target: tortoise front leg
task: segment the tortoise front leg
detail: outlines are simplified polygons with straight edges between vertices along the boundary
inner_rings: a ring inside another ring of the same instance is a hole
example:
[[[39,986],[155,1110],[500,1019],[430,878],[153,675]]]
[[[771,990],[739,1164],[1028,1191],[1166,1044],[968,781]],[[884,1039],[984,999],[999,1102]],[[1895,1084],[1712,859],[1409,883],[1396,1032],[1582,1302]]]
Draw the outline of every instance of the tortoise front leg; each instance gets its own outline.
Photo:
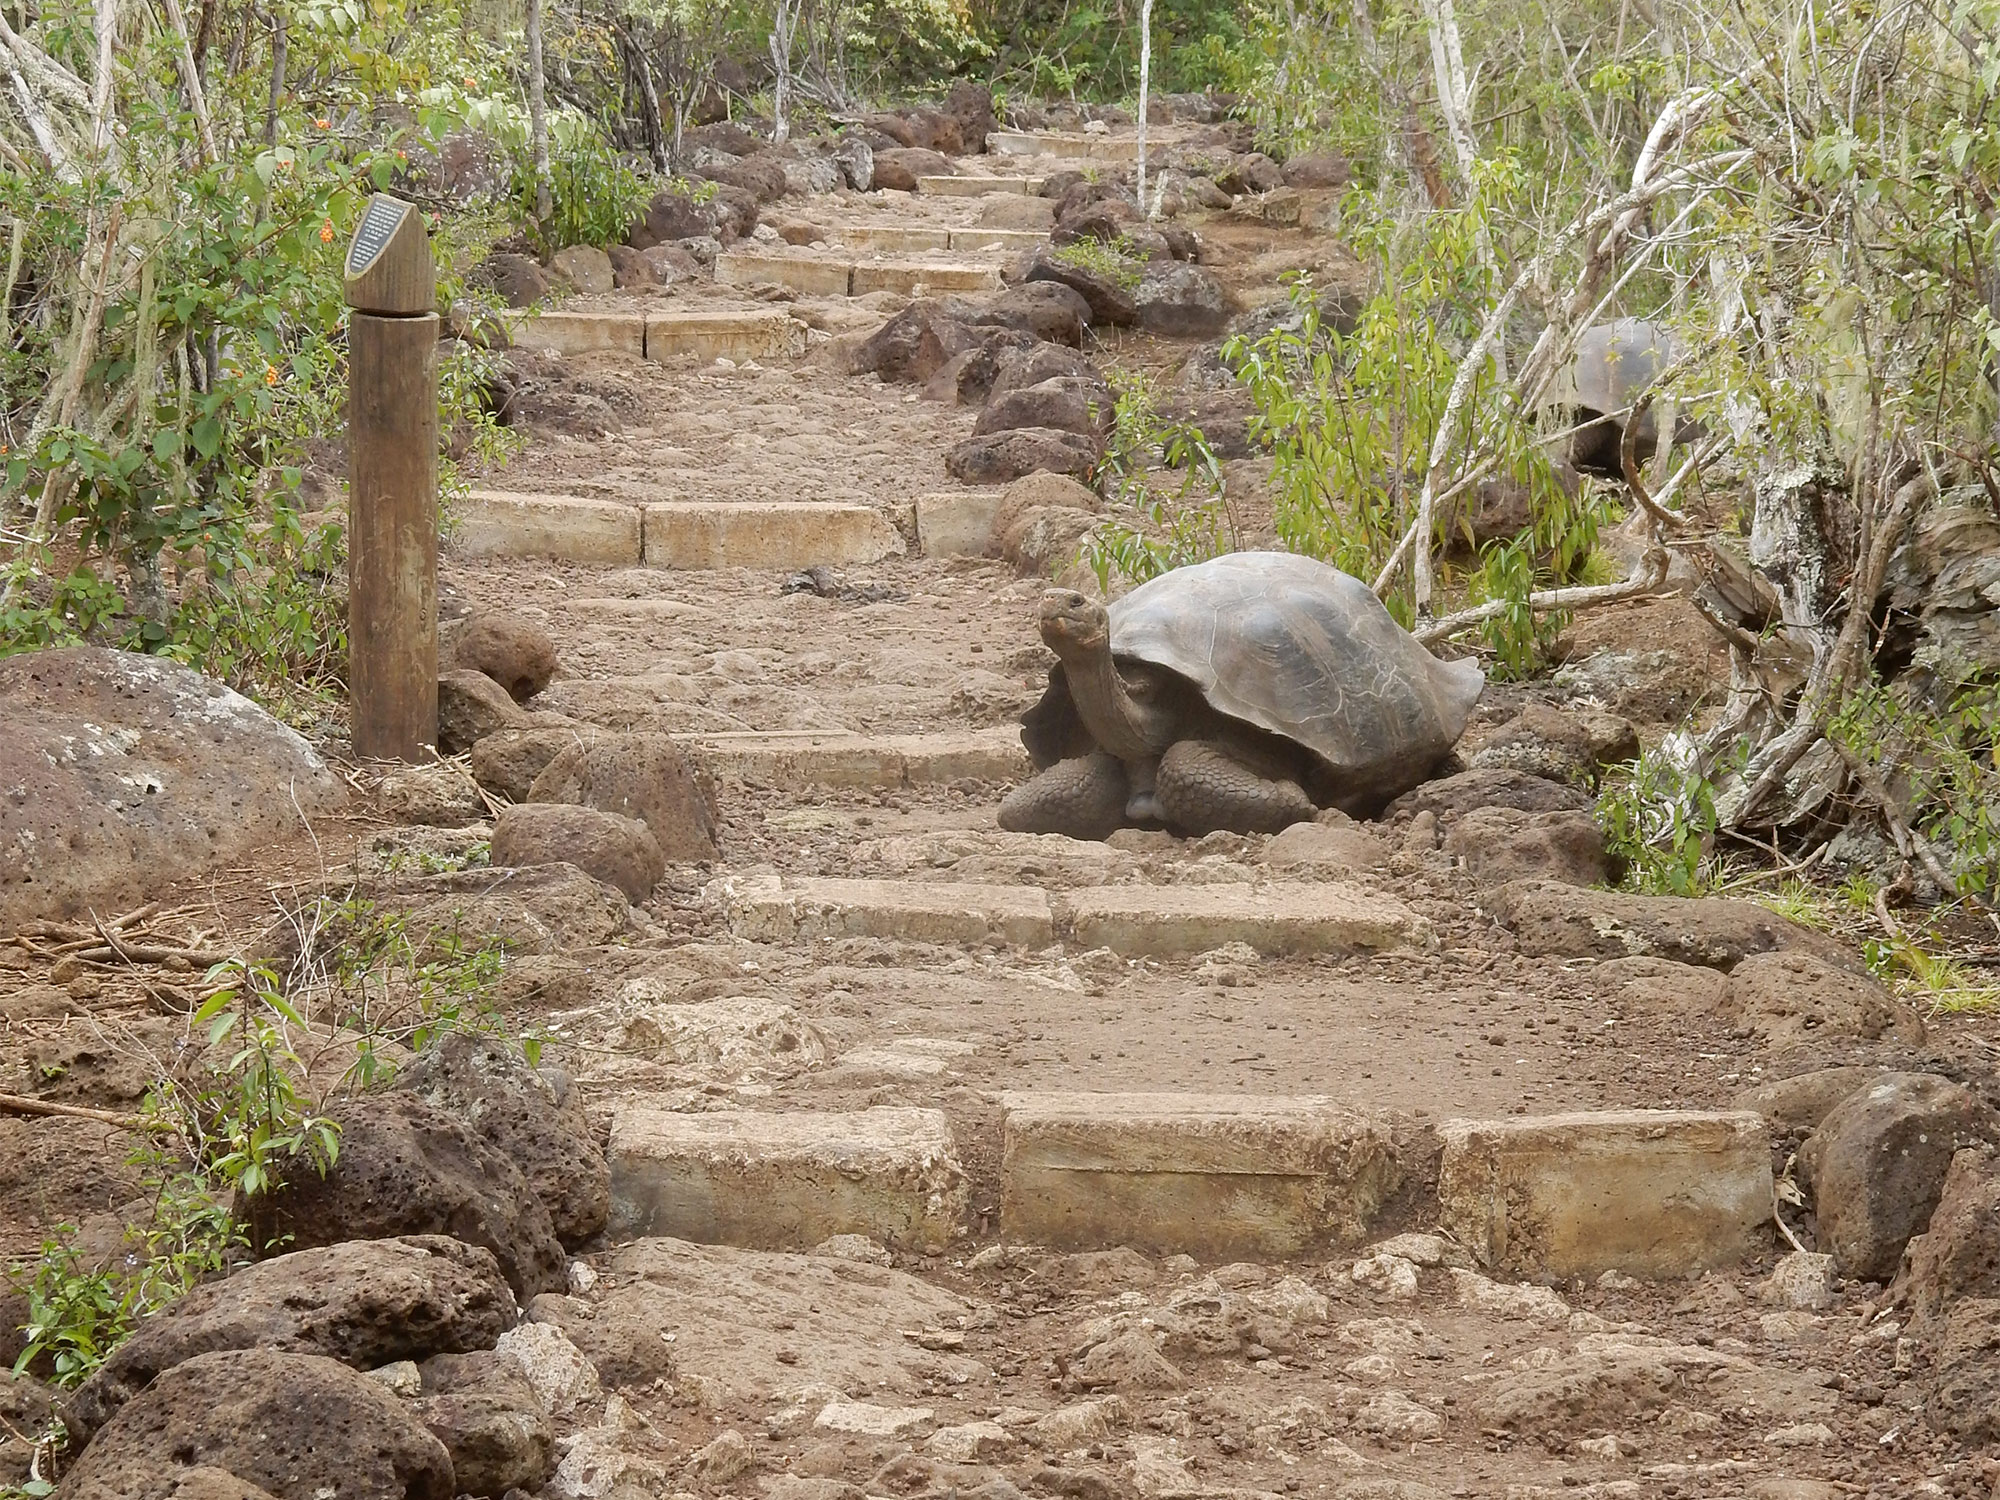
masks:
[[[1160,762],[1155,786],[1164,821],[1176,831],[1195,836],[1215,831],[1275,833],[1297,822],[1310,821],[1319,809],[1295,780],[1265,777],[1232,753],[1227,746],[1211,741],[1186,740],[1171,745]]]
[[[1023,783],[1004,798],[997,817],[1001,829],[1014,832],[1059,834],[1082,840],[1101,840],[1124,824],[1128,782],[1122,762],[1100,750],[1089,755],[1062,760]]]

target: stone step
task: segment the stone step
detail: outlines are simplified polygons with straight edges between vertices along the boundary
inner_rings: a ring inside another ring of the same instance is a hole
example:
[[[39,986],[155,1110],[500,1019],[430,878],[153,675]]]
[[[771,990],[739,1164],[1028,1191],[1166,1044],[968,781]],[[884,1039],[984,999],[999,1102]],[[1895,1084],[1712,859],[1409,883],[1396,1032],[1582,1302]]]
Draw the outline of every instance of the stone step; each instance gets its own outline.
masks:
[[[1016,194],[1033,194],[1039,192],[1043,178],[1024,176],[926,176],[918,178],[918,192],[927,196],[948,197],[975,197],[993,193]]]
[[[807,343],[807,327],[780,308],[724,312],[674,311],[650,314],[646,320],[645,357],[658,362],[691,357],[707,363],[724,357],[740,364],[751,360],[769,362],[803,358]]]
[[[1138,150],[1137,136],[1113,136],[1082,132],[992,132],[987,139],[989,152],[1001,155],[1036,156],[1118,162],[1136,162]],[[1149,143],[1150,152],[1158,152],[1164,143],[1156,136]]]
[[[739,567],[794,571],[814,566],[845,566],[871,563],[905,553],[902,537],[880,512],[863,505],[801,501],[675,502],[648,504],[643,511],[643,561],[650,566],[687,570]]]
[[[543,557],[582,563],[634,565],[642,558],[642,516],[638,507],[621,502],[559,495],[474,491],[451,510],[447,546],[454,552],[467,557]]]
[[[1738,1262],[1770,1245],[1773,1183],[1769,1128],[1755,1113],[1628,1110],[1574,1113],[1493,1121],[1449,1120],[1441,1126],[1440,1225],[1488,1268],[1529,1279],[1592,1277],[1611,1271],[1668,1279]]]
[[[947,945],[978,945],[991,942],[1043,948],[1054,939],[1053,917],[1046,895],[1037,888],[934,881],[926,883],[888,880],[791,877],[756,872],[728,879],[725,900],[733,929],[748,941],[783,943],[817,939],[865,937]]]
[[[967,1191],[946,1116],[935,1109],[881,1108],[849,1113],[729,1111],[687,1114],[630,1104],[613,1115],[609,1148],[614,1238],[665,1237],[762,1249],[807,1250],[836,1234],[861,1234],[887,1245],[922,1251],[942,1251],[965,1218]]]
[[[1046,231],[976,227],[951,231],[949,249],[960,252],[986,250],[1016,252],[1034,249],[1046,243],[1049,237]]]
[[[1082,949],[1105,948],[1127,956],[1169,957],[1201,953],[1232,942],[1244,942],[1263,955],[1338,954],[1426,945],[1433,939],[1427,922],[1400,901],[1355,885],[1333,882],[1253,886],[1242,884],[1101,887],[1072,893],[1068,902],[1068,935]]]
[[[1207,1262],[1257,1258],[1287,1259],[1364,1240],[1377,1213],[1400,1187],[1402,1175],[1386,1124],[1325,1097],[1020,1092],[1003,1097],[1002,1231],[1010,1241],[1078,1250],[1129,1246],[1159,1254],[1187,1253]]]
[[[988,551],[1004,491],[967,489],[949,492],[935,492],[918,496],[914,503],[915,528],[920,551],[926,556],[982,556]]]
[[[624,353],[636,358],[645,357],[647,320],[642,314],[627,312],[606,312],[553,309],[529,316],[511,329],[514,343],[521,348],[570,356],[600,352]]]
[[[876,226],[844,226],[835,231],[839,242],[853,249],[892,254],[950,250],[952,230],[948,229],[893,225]]]
[[[1024,778],[1032,769],[1016,728],[1000,728],[930,734],[884,735],[818,731],[732,732],[704,734],[691,742],[713,773],[777,787],[809,782],[821,786],[885,789],[949,783],[968,778],[983,781],[1012,781]]]
[[[751,253],[730,251],[718,255],[715,262],[715,278],[720,284],[743,286],[758,284],[780,285],[810,296],[848,296],[853,268],[852,262],[806,254]]]
[[[859,296],[878,291],[888,291],[911,296],[943,293],[998,290],[1004,283],[999,268],[990,264],[932,261],[882,261],[856,263],[850,283],[852,295]]]

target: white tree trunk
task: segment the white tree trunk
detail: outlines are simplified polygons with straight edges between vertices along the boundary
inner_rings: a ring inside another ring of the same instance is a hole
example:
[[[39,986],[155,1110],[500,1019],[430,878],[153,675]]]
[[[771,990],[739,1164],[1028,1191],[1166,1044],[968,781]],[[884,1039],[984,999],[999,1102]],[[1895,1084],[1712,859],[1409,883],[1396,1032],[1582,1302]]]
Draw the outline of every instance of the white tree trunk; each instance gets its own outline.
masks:
[[[1137,128],[1137,167],[1136,188],[1141,217],[1149,220],[1153,216],[1148,208],[1146,190],[1146,171],[1147,121],[1149,98],[1150,24],[1152,0],[1141,0],[1141,32],[1140,73]]]
[[[1453,0],[1424,0],[1438,99],[1462,179],[1469,187],[1477,155],[1470,124],[1470,100]]]
[[[789,138],[789,110],[792,91],[792,74],[791,57],[798,13],[797,0],[779,0],[774,12],[769,47],[774,66],[774,117],[773,142],[783,144]]]
[[[532,157],[535,177],[536,216],[539,221],[546,221],[552,213],[552,188],[543,49],[543,0],[526,0],[527,83]]]

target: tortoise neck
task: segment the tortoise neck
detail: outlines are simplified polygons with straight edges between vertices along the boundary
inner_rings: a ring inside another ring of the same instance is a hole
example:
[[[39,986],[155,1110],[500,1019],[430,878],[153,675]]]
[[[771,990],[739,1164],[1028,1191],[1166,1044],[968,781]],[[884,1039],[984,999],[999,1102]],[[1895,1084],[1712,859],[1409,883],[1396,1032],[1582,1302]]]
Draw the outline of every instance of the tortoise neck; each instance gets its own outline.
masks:
[[[1117,672],[1107,640],[1091,647],[1070,643],[1057,645],[1072,699],[1087,730],[1103,750],[1123,760],[1144,759],[1157,753],[1150,742],[1145,718]]]

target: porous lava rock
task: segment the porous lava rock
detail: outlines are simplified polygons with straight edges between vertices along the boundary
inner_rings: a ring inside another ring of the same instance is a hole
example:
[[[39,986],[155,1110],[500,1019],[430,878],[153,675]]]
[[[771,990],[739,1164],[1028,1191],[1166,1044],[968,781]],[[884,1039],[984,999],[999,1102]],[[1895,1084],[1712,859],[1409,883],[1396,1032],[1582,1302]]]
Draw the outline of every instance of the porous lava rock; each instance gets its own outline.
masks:
[[[718,817],[710,790],[680,745],[666,734],[646,732],[605,732],[578,740],[562,749],[534,780],[529,789],[529,802],[570,803],[640,821],[649,829],[667,863],[686,863],[716,860]]]
[[[162,1500],[190,1495],[248,1497],[259,1491],[278,1500],[453,1500],[455,1485],[450,1455],[383,1384],[332,1359],[265,1347],[203,1353],[163,1373],[97,1433],[55,1491],[64,1500]]]
[[[602,1230],[609,1214],[609,1175],[606,1160],[573,1082],[560,1068],[531,1065],[519,1044],[485,1032],[460,1030],[446,1033],[394,1076],[393,1087],[421,1096],[435,1108],[461,1119],[517,1166],[548,1211],[558,1239],[568,1248],[577,1248]]]
[[[481,672],[502,686],[517,703],[524,703],[547,687],[559,664],[555,639],[544,623],[510,610],[474,608],[458,623],[452,639],[450,658],[453,667]],[[617,247],[635,258],[644,259],[627,247]]]
[[[549,1212],[515,1163],[458,1117],[409,1092],[389,1090],[335,1101],[326,1113],[341,1129],[338,1158],[323,1177],[304,1161],[289,1162],[283,1187],[239,1204],[239,1214],[252,1224],[255,1241],[307,1248],[355,1239],[441,1234],[489,1249],[519,1300],[567,1285],[567,1258],[555,1234]]]
[[[83,1442],[164,1373],[202,1354],[257,1347],[323,1356],[363,1370],[394,1362],[491,1347],[519,1316],[518,1306],[491,1251],[446,1236],[415,1235],[362,1240],[297,1250],[240,1268],[224,1279],[200,1285],[145,1320],[70,1397],[63,1413],[73,1440]]]

